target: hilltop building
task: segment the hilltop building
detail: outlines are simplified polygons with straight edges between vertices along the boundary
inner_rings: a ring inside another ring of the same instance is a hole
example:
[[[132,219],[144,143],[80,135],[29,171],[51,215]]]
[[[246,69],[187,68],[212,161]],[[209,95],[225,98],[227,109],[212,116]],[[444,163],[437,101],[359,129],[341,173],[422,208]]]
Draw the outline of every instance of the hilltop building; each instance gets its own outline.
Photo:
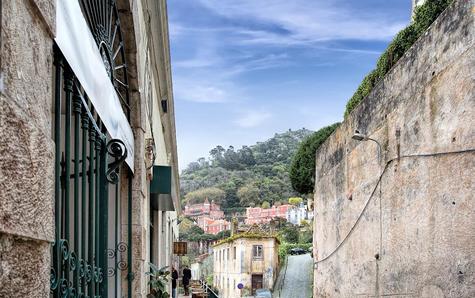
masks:
[[[279,242],[277,238],[264,231],[247,231],[249,232],[234,235],[229,238],[215,244],[213,248],[213,256],[214,262],[213,271],[214,279],[213,283],[215,288],[219,289],[219,296],[223,298],[231,298],[254,294],[255,290],[261,288],[272,289],[277,278],[279,261],[278,252]],[[238,288],[239,284],[243,284],[243,291]]]
[[[208,217],[206,217],[200,216],[202,217],[198,217],[197,222],[198,226],[203,229],[204,232],[208,234],[217,234],[222,231],[229,230],[231,226],[230,222],[224,219],[212,219]]]
[[[293,224],[296,225],[300,225],[303,220],[311,220],[313,217],[313,212],[312,212],[308,210],[308,206],[302,203],[301,204],[297,206],[293,206],[289,208],[288,209],[286,213],[286,218],[288,222]]]
[[[216,234],[222,231],[230,229],[230,223],[224,219],[224,211],[220,210],[220,205],[215,203],[213,199],[210,203],[207,197],[206,198],[204,202],[200,204],[187,205],[185,206],[184,215],[189,217],[195,219],[198,225],[205,233],[212,234]]]
[[[260,207],[248,207],[246,210],[246,215],[245,224],[250,225],[256,224],[269,223],[273,219],[279,217],[285,219],[287,218],[287,211],[294,206],[287,204],[286,205],[276,206],[275,205],[270,208],[265,209]]]
[[[186,205],[185,204],[185,209],[183,213],[186,216],[193,218],[197,218],[203,216],[210,217],[208,218],[215,219],[223,219],[224,217],[224,213],[225,212],[220,209],[220,205],[215,203],[213,199],[210,204],[210,202],[209,201],[207,197],[204,202],[200,204]]]

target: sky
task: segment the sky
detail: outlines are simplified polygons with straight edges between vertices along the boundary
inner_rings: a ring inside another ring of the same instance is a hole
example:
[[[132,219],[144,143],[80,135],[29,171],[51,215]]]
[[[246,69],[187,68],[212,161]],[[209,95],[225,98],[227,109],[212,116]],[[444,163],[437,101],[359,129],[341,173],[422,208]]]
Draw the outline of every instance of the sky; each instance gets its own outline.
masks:
[[[373,69],[379,56],[396,33],[410,22],[411,0],[170,0],[168,4],[169,26],[178,151],[180,169],[186,168],[187,164],[201,157],[207,157],[210,150],[218,145],[226,148],[231,145],[237,148],[268,139],[276,133],[303,128],[314,130],[342,120],[346,103],[366,74]]]

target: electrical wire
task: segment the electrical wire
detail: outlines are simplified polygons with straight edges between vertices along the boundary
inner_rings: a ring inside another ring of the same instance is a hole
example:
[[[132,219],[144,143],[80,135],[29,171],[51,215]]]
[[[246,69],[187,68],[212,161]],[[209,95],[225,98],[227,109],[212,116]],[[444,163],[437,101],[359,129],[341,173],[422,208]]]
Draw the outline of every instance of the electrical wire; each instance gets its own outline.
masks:
[[[353,232],[361,219],[374,195],[388,167],[393,161],[402,159],[406,158],[423,157],[431,157],[444,155],[455,154],[468,153],[475,152],[475,148],[473,149],[468,149],[453,151],[442,152],[430,153],[412,154],[408,155],[401,155],[403,156],[393,158],[387,161],[380,175],[377,180],[377,182],[363,208],[355,222],[347,234],[343,239],[328,255],[323,258],[319,260],[314,262],[314,265],[321,263],[328,259],[338,251],[350,236]]]

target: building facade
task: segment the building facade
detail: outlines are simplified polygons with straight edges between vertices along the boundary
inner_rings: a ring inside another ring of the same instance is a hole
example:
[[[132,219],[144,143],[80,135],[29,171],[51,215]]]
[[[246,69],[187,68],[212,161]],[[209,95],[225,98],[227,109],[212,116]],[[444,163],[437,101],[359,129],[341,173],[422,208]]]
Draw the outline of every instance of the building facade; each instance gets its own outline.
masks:
[[[205,233],[210,234],[218,234],[218,233],[226,230],[230,230],[231,226],[230,222],[224,219],[213,219],[206,217],[200,216],[197,220],[198,225]]]
[[[213,274],[214,278],[213,285],[219,292],[219,297],[226,298],[238,297],[252,295],[256,289],[263,288],[272,290],[278,274],[278,267],[279,263],[278,250],[279,242],[277,238],[268,235],[256,236],[257,234],[250,236],[245,234],[238,234],[213,246]],[[241,283],[242,289],[237,288]]]
[[[303,220],[309,220],[309,213],[306,206],[302,203],[301,204],[297,206],[293,206],[287,210],[286,214],[286,218],[288,222],[293,224],[296,225],[300,225]]]
[[[203,217],[207,217],[213,219],[223,219],[224,217],[224,213],[225,212],[220,209],[220,205],[215,203],[214,200],[210,203],[208,199],[207,197],[204,202],[200,204],[185,205],[184,212],[182,213],[186,216],[193,218]]]
[[[278,217],[286,219],[288,210],[292,208],[292,205],[284,204],[286,205],[274,206],[270,207],[272,208],[250,207],[246,208],[246,213],[245,224],[249,225],[266,223],[270,223],[271,220]]]
[[[165,1],[91,0],[65,1],[1,1],[0,122],[0,280],[0,297],[57,297],[82,295],[104,297],[145,297],[149,292],[148,280],[149,262],[162,266],[172,264],[172,241],[178,237],[176,218],[180,208],[173,100],[168,39],[168,24]]]

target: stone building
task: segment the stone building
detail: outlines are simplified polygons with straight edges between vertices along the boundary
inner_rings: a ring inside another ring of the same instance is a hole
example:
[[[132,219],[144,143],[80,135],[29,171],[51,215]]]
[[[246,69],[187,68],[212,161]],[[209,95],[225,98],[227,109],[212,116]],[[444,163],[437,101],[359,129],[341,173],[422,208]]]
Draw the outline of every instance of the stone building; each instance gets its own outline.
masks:
[[[315,269],[314,276],[314,297],[384,297],[388,296],[415,297],[475,297],[475,239],[474,235],[475,209],[474,191],[475,187],[475,44],[475,28],[474,1],[456,0],[439,17],[375,88],[345,120],[319,149],[316,154],[316,164],[314,246]],[[355,135],[356,129],[371,139]]]
[[[149,261],[161,266],[172,264],[172,241],[178,237],[176,218],[180,210],[173,99],[168,34],[168,24],[165,0],[79,0],[75,1],[25,0],[0,2],[1,29],[0,66],[1,77],[0,92],[0,297],[56,297],[82,295],[102,297],[145,297],[149,291],[148,281]]]
[[[279,261],[278,252],[279,240],[268,233],[258,232],[235,234],[234,236],[219,242],[213,246],[213,273],[214,279],[213,284],[219,291],[219,297],[226,298],[239,297],[249,295],[254,293],[256,289],[263,288],[272,289],[277,278]],[[238,288],[239,284],[243,284],[243,291]]]

